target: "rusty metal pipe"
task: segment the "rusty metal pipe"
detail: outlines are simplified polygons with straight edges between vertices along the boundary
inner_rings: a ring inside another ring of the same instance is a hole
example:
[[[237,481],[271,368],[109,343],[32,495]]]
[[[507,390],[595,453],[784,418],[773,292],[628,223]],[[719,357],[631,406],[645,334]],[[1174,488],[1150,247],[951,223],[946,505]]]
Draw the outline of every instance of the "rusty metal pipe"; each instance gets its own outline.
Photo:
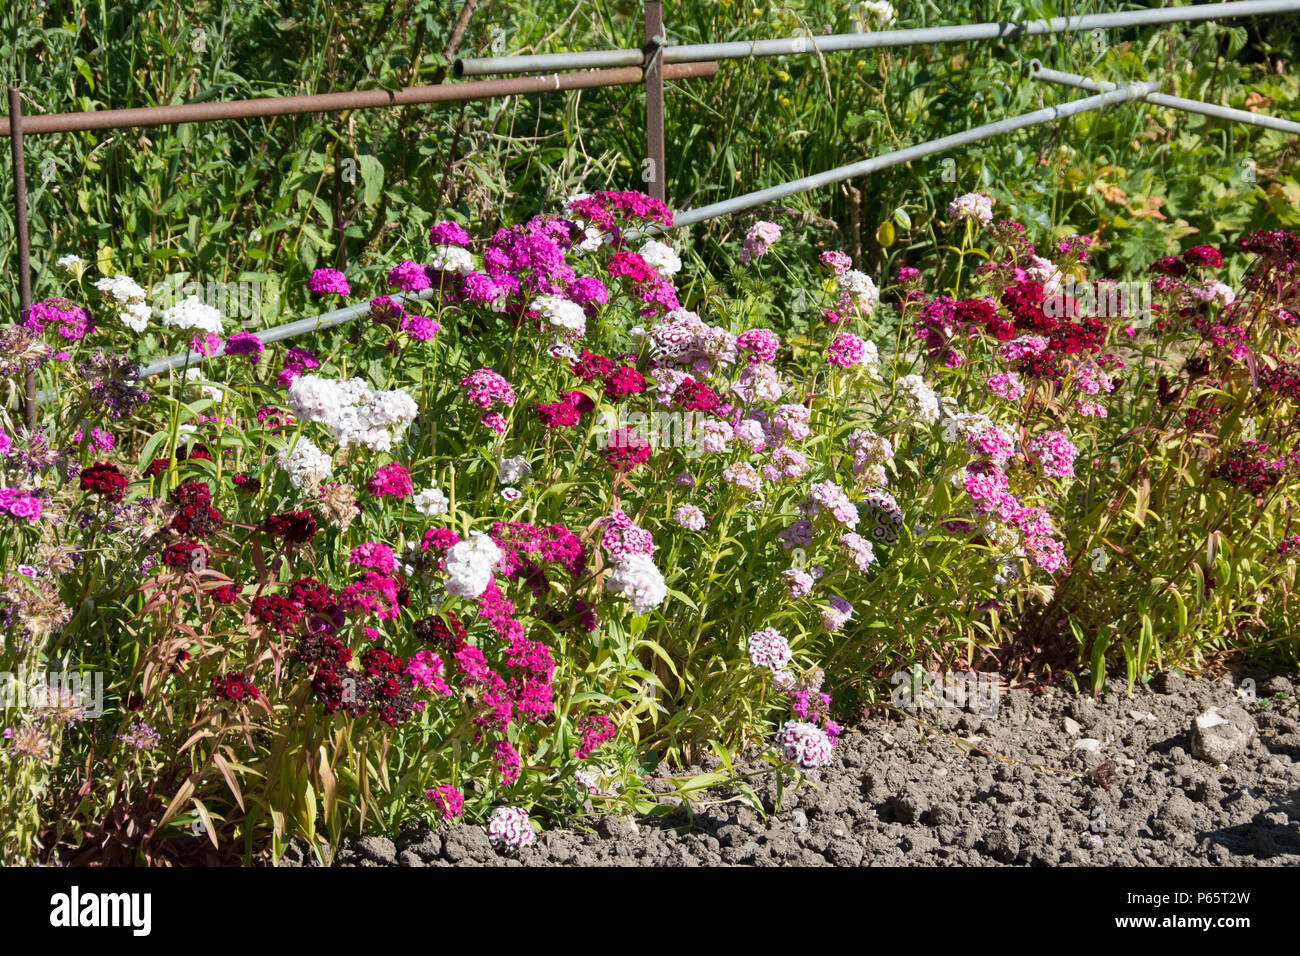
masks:
[[[645,80],[640,66],[533,77],[499,79],[403,88],[399,90],[363,90],[343,92],[89,112],[22,116],[22,133],[26,135],[89,130],[146,127],[240,119],[495,98],[579,89],[639,85]],[[715,62],[702,62],[663,67],[663,79],[674,80],[713,76],[718,68]],[[0,135],[10,136],[10,119],[0,119]]]

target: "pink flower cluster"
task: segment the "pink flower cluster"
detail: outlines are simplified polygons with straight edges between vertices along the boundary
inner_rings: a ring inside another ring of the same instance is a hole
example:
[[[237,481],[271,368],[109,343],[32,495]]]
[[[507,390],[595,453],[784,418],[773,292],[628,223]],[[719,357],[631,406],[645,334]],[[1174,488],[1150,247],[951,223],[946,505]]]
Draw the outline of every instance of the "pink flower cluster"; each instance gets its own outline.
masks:
[[[1055,430],[1044,433],[1028,441],[1027,449],[1031,457],[1038,462],[1045,476],[1059,478],[1069,478],[1074,476],[1074,462],[1077,455],[1077,449],[1064,431]]]
[[[783,230],[778,224],[767,221],[757,221],[748,231],[742,246],[739,258],[742,264],[747,265],[766,254],[770,247],[780,239]]]
[[[425,795],[433,804],[435,809],[443,820],[451,820],[458,817],[463,813],[464,796],[452,785],[442,784],[425,790]]]
[[[588,758],[603,744],[614,737],[616,733],[616,726],[610,718],[604,715],[595,715],[581,718],[577,723],[576,729],[580,739],[578,746],[575,751],[575,759],[582,760]]]
[[[844,368],[849,368],[864,363],[868,357],[867,343],[857,336],[847,332],[839,332],[828,347],[826,359],[832,365]]]
[[[653,556],[655,548],[652,533],[639,527],[622,509],[617,509],[604,519],[601,537],[601,545],[612,562],[617,564],[630,555]]]
[[[517,398],[509,382],[497,372],[487,368],[481,368],[464,377],[460,383],[464,400],[482,409],[491,409],[495,403],[504,406],[512,406]]]

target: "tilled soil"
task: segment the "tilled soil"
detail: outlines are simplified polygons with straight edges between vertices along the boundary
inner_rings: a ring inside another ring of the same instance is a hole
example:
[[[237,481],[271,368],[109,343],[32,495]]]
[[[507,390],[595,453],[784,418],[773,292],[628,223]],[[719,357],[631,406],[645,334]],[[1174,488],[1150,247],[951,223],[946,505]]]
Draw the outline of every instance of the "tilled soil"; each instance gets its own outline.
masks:
[[[802,789],[786,788],[778,810],[774,778],[748,780],[765,805],[764,815],[735,790],[720,786],[696,802],[692,817],[679,807],[666,817],[601,817],[592,831],[551,829],[516,855],[495,851],[481,826],[410,827],[395,838],[372,836],[346,840],[334,863],[346,866],[404,866],[1029,865],[1300,865],[1300,681],[1260,675],[1253,700],[1231,676],[1197,682],[1166,672],[1129,696],[1124,688],[1098,698],[1050,689],[1038,696],[1019,690],[1003,694],[996,717],[947,706],[915,713],[930,726],[896,715],[868,720],[839,739],[834,764],[817,772]],[[1196,719],[1214,707],[1222,716],[1210,717],[1205,731],[1195,731]],[[298,847],[286,862],[303,859]]]

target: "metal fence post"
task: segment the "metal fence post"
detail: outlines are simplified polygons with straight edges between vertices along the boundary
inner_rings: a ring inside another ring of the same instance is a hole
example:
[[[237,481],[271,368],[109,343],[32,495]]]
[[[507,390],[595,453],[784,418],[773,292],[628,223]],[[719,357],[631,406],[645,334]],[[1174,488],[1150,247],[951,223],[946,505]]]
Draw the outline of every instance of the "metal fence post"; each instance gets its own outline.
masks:
[[[17,87],[8,87],[11,152],[13,164],[15,199],[15,229],[17,243],[20,317],[25,319],[27,310],[31,307],[31,290],[30,261],[24,150],[21,117],[21,96]],[[37,421],[37,405],[34,369],[29,369],[25,372],[24,385],[24,412],[26,425],[30,429],[35,428]]]
[[[662,6],[661,0],[647,0],[644,4],[645,38],[644,52],[647,170],[643,170],[643,179],[648,172],[649,195],[666,202],[665,140],[664,119],[664,82],[661,50],[664,42]]]

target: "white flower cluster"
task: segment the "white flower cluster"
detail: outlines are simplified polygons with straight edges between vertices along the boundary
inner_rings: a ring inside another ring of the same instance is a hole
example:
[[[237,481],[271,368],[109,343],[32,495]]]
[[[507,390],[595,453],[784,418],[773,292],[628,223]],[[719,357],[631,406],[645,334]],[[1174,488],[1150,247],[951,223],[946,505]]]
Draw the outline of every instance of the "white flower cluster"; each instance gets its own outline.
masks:
[[[940,412],[938,399],[936,393],[926,385],[920,375],[910,374],[899,379],[896,384],[898,389],[904,393],[904,401],[908,414],[924,425],[932,425],[938,420]]]
[[[119,274],[112,276],[106,276],[99,279],[93,284],[95,288],[118,304],[123,305],[134,302],[142,302],[146,295],[145,290],[141,287],[129,276]]]
[[[1225,307],[1232,304],[1235,300],[1235,292],[1231,287],[1218,280],[1209,280],[1191,290],[1192,294],[1201,301],[1213,303]]]
[[[987,414],[963,411],[955,402],[950,404],[946,396],[942,405],[943,422],[942,429],[943,440],[948,443],[964,442],[972,435],[983,430],[998,427]]]
[[[510,851],[517,850],[534,842],[536,838],[527,812],[519,807],[507,806],[496,808],[488,819],[487,830],[490,843],[494,849]]]
[[[875,29],[891,27],[897,19],[896,10],[888,0],[863,0],[852,5],[851,12],[856,32],[870,32]]]
[[[137,333],[144,332],[152,315],[152,309],[145,303],[129,303],[120,310],[118,317],[128,329]]]
[[[776,744],[783,759],[792,762],[802,769],[807,770],[829,765],[832,758],[832,742],[825,732],[813,724],[789,720],[776,735]]]
[[[277,456],[276,461],[288,474],[293,488],[314,487],[322,483],[332,472],[332,457],[322,451],[308,438],[300,436],[292,448],[285,448]]]
[[[429,263],[430,268],[442,272],[455,273],[464,275],[474,271],[473,255],[466,249],[459,246],[441,244],[434,247],[432,257]]]
[[[875,312],[879,301],[879,291],[872,279],[863,272],[856,270],[849,270],[835,278],[839,294],[847,295],[863,316],[870,316]]]
[[[532,301],[530,308],[538,313],[562,338],[575,339],[585,334],[586,314],[582,307],[576,303],[557,295],[542,295]]]
[[[94,283],[94,287],[119,307],[118,317],[129,330],[139,333],[145,331],[152,313],[151,309],[145,302],[146,292],[130,276],[120,275],[102,277]],[[80,274],[76,270],[84,270],[85,265],[77,256],[70,256],[59,259],[58,264],[74,275]],[[75,265],[65,264],[65,260],[77,260]]]
[[[299,377],[289,389],[287,399],[290,408],[298,418],[323,424],[341,446],[360,445],[376,451],[391,451],[394,441],[400,439],[418,412],[415,401],[403,390],[372,392],[363,379],[335,380],[308,374]]]
[[[203,302],[197,295],[190,295],[169,307],[163,313],[161,319],[164,326],[177,328],[198,330],[220,336],[223,331],[222,319],[219,311]]]
[[[635,613],[643,614],[662,603],[667,595],[666,582],[650,556],[643,554],[627,554],[615,565],[605,584],[606,591],[620,594],[628,599]]]
[[[58,258],[55,265],[73,278],[78,279],[83,275],[86,268],[86,262],[80,257],[74,254],[70,254]]]
[[[654,240],[649,240],[640,248],[639,253],[643,260],[663,277],[670,277],[678,273],[682,267],[682,261],[670,245]]]
[[[1053,295],[1061,291],[1063,278],[1061,271],[1049,260],[1035,255],[1030,258],[1030,264],[1026,271],[1030,278],[1041,284],[1046,295]]]
[[[449,499],[443,491],[437,488],[426,488],[413,497],[413,505],[418,513],[424,516],[429,517],[445,514],[449,511]]]
[[[478,598],[491,582],[493,569],[502,557],[501,549],[484,533],[474,533],[470,539],[458,542],[448,550],[444,565],[447,576],[445,588],[448,593],[462,598]]]

